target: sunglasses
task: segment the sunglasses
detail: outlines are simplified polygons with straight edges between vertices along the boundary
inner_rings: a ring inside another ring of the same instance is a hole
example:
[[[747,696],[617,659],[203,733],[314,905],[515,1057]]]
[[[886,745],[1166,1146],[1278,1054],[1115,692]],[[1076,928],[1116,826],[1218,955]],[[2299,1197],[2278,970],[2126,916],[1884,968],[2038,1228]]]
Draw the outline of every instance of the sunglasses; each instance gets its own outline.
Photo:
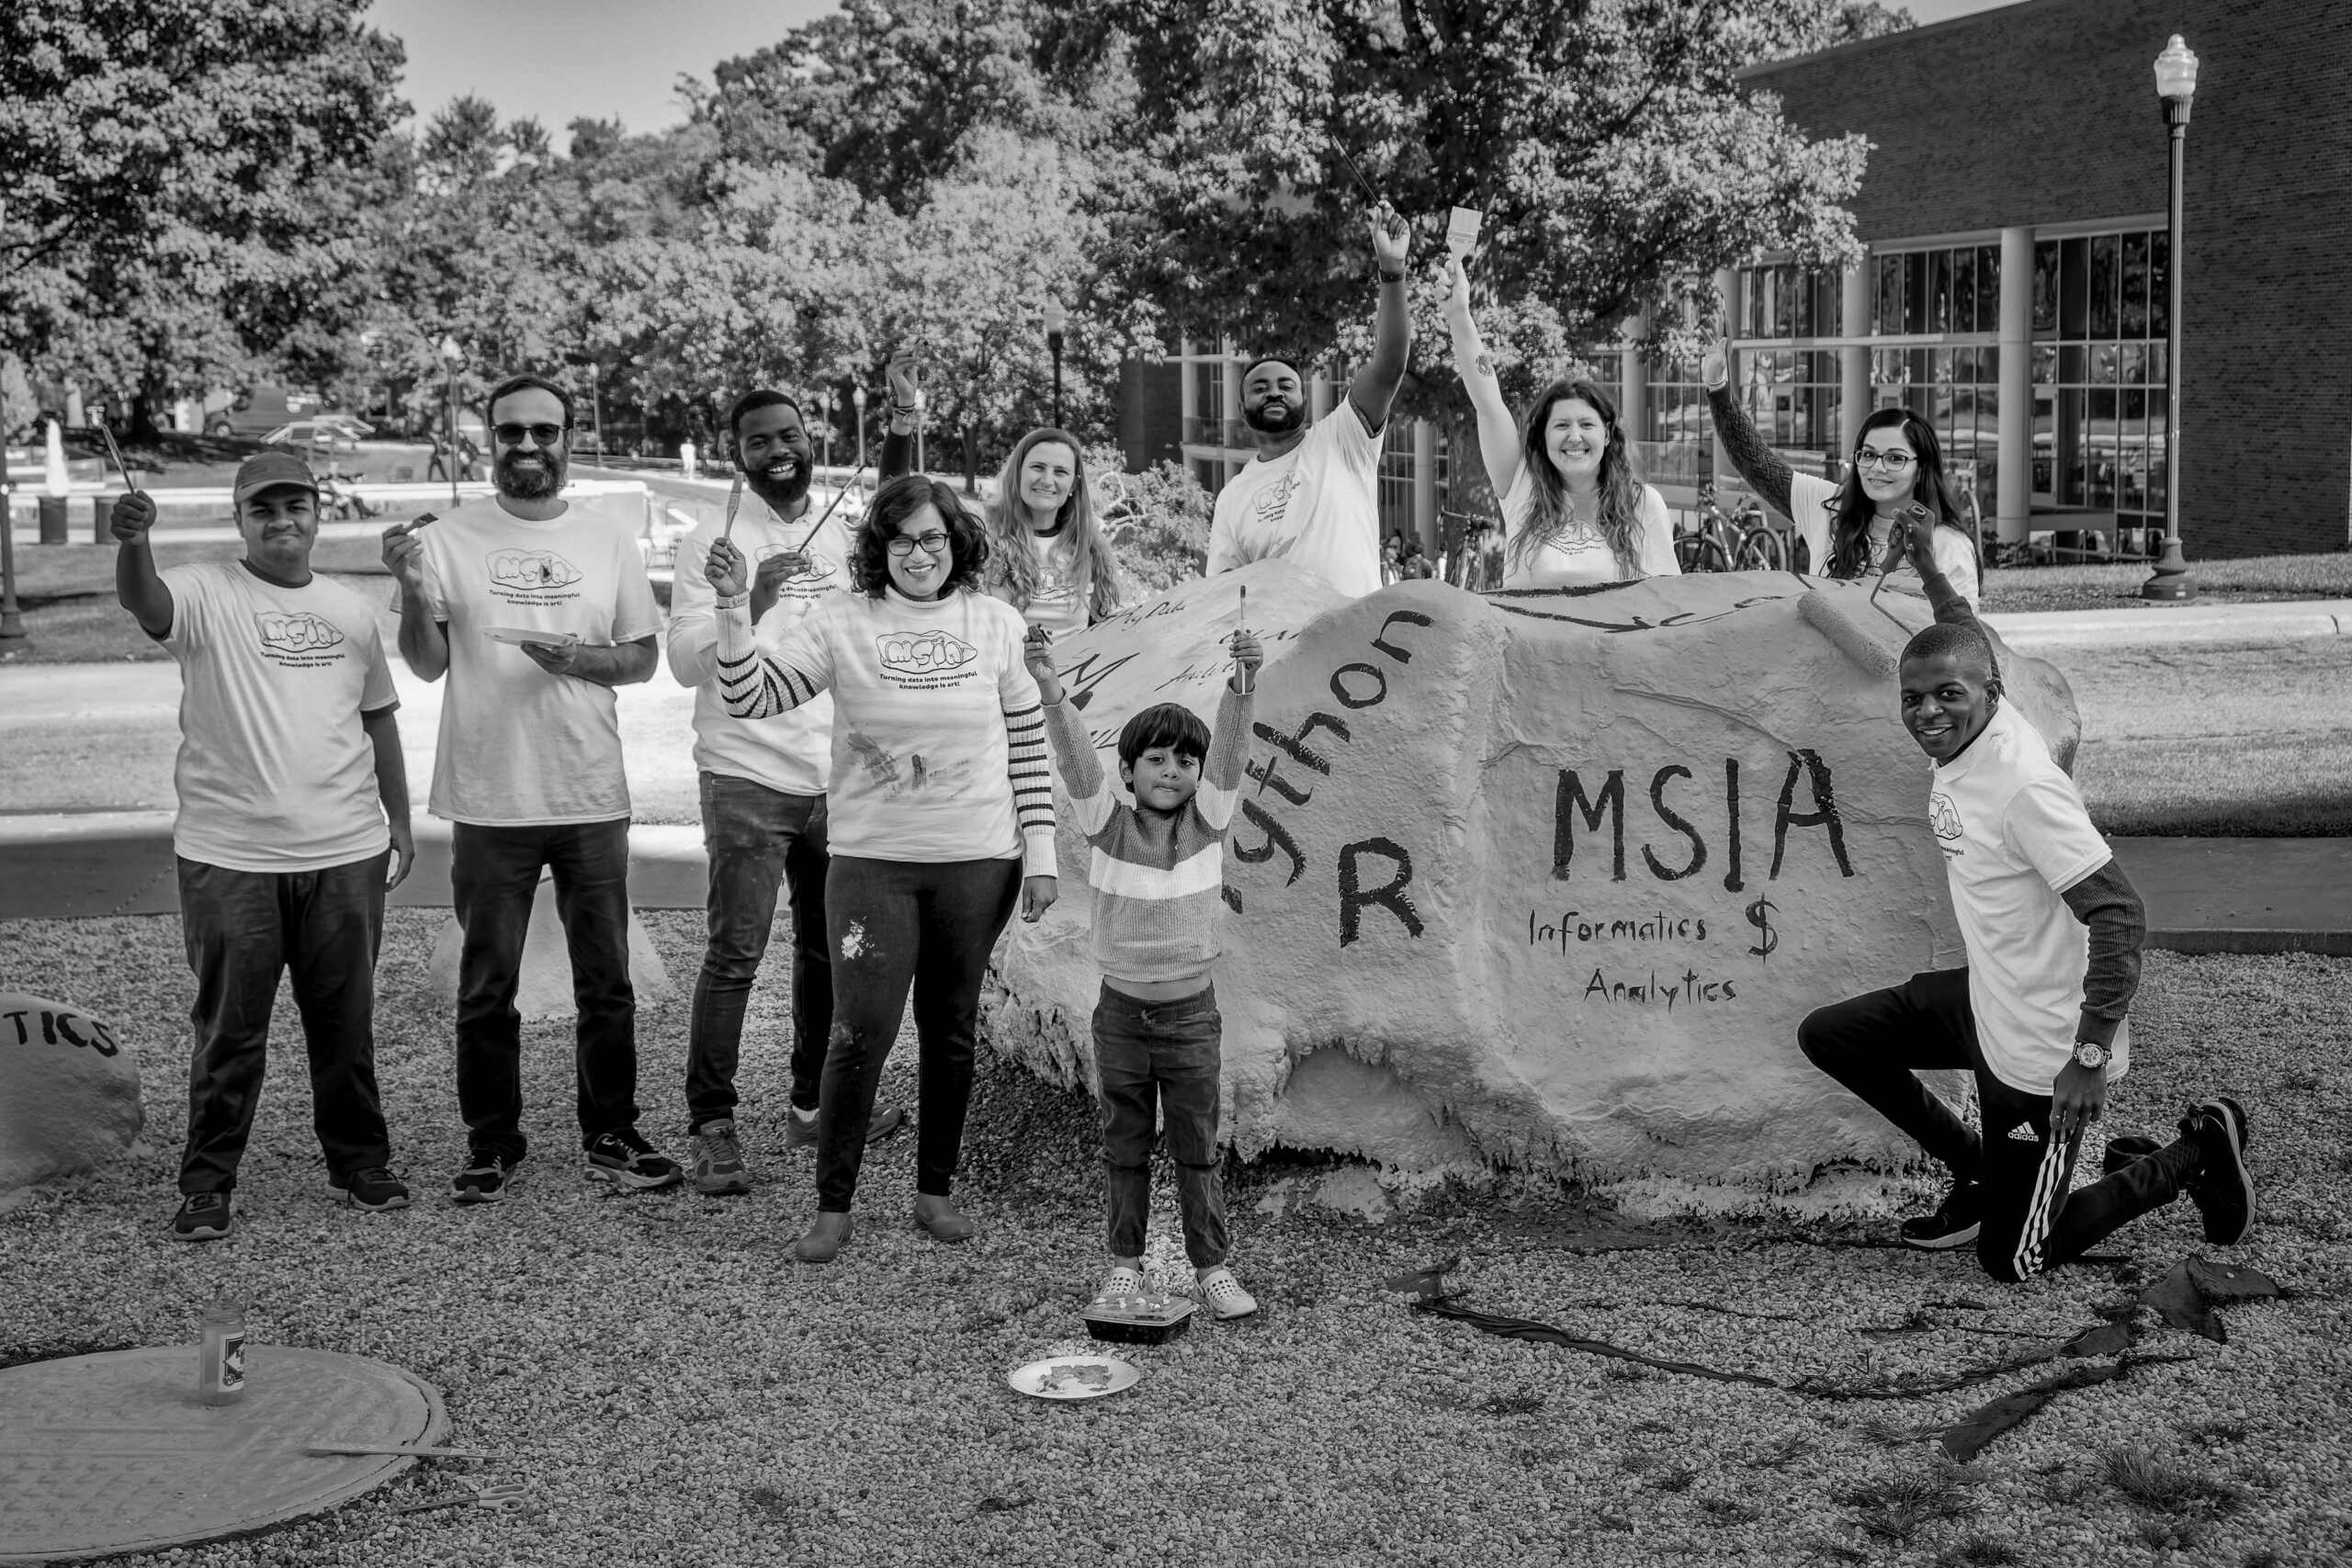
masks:
[[[892,555],[902,558],[910,557],[919,544],[927,553],[936,556],[946,552],[950,544],[950,537],[945,532],[929,532],[917,536],[897,536],[888,541],[888,549]]]
[[[556,444],[564,434],[566,427],[554,423],[536,423],[527,425],[517,423],[505,423],[493,426],[493,435],[503,446],[519,446],[527,434],[538,446],[548,447]]]

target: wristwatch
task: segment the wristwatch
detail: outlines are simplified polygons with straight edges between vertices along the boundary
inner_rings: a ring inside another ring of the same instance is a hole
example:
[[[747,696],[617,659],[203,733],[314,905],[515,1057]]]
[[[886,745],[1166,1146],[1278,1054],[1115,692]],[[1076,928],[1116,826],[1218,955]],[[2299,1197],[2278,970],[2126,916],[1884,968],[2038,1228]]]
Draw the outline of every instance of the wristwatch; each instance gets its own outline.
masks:
[[[2106,1046],[2093,1041],[2080,1040],[2075,1043],[2073,1058],[2075,1063],[2086,1069],[2097,1070],[2103,1068],[2109,1059],[2109,1052]]]

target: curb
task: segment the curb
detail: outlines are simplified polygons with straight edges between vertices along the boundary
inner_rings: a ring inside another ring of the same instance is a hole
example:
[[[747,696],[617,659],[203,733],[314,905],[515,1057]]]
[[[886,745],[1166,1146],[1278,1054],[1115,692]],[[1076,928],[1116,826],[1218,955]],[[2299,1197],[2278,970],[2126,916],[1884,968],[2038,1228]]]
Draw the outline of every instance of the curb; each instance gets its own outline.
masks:
[[[2330,600],[2256,602],[2237,604],[2038,612],[1988,613],[1982,618],[2011,646],[2019,649],[2091,646],[2263,641],[2339,637],[2352,634],[2352,600]]]

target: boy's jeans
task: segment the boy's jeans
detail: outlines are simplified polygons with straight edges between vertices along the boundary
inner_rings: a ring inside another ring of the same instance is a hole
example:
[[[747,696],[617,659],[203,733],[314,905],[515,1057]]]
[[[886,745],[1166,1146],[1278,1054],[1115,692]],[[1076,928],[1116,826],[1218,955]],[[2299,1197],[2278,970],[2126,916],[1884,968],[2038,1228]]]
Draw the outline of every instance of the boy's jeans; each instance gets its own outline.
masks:
[[[1092,1025],[1100,1079],[1110,1249],[1114,1258],[1142,1257],[1149,1206],[1149,1155],[1155,1132],[1155,1105],[1164,1112],[1168,1150],[1177,1163],[1182,1226],[1188,1257],[1197,1270],[1221,1266],[1227,1259],[1227,1232],[1217,1151],[1221,1025],[1214,987],[1171,1002],[1151,1003],[1113,990],[1106,983],[1101,993]]]

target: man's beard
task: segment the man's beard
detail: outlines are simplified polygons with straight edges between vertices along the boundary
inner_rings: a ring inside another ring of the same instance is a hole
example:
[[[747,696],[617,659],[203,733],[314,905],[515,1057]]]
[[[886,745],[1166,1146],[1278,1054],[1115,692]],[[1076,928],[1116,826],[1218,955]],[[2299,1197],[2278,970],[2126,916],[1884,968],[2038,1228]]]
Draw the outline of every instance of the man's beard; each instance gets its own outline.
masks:
[[[804,460],[793,459],[789,475],[782,478],[771,478],[773,471],[781,465],[771,464],[768,468],[746,471],[746,483],[772,508],[782,513],[799,505],[808,495],[813,480],[813,467]]]
[[[1262,434],[1279,435],[1296,431],[1306,421],[1306,411],[1303,405],[1282,400],[1268,399],[1254,406],[1244,408],[1242,416],[1244,423],[1253,430]],[[1286,412],[1277,420],[1270,420],[1265,416],[1268,404],[1281,400]]]
[[[554,496],[564,483],[568,464],[564,454],[541,449],[536,454],[540,465],[533,469],[516,467],[527,455],[518,451],[504,452],[498,459],[494,468],[495,482],[500,492],[514,500],[536,501]]]

